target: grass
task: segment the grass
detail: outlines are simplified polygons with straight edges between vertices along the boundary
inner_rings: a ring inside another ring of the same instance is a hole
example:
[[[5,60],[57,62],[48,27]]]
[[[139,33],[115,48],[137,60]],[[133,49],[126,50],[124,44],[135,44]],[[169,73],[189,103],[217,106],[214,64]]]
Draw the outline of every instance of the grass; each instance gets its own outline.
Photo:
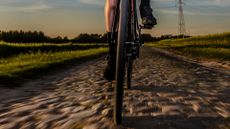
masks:
[[[57,48],[60,47],[68,48],[73,46],[71,45],[66,45],[42,44],[38,44],[26,45],[22,44],[22,46],[20,45],[17,47],[29,47],[26,51],[14,56],[10,56],[6,58],[1,58],[0,61],[0,84],[1,84],[8,87],[16,87],[23,82],[32,79],[36,78],[49,72],[58,69],[62,69],[68,66],[75,65],[84,62],[84,61],[93,59],[100,56],[109,50],[103,46],[98,45],[95,49],[95,44],[91,44],[81,45],[79,46],[87,46],[89,50],[71,50],[73,49],[62,51],[51,51],[55,48],[51,48],[52,50],[46,48],[46,51],[42,51],[38,50],[39,51],[27,52],[32,49],[37,49],[36,47],[50,46],[49,47],[53,46]],[[19,44],[16,44],[12,46],[15,47]],[[92,48],[88,46],[93,46]],[[34,46],[35,48],[32,47]]]
[[[7,58],[11,56],[14,56],[19,54],[23,54],[41,52],[53,52],[68,51],[81,50],[85,50],[93,48],[107,47],[107,45],[105,44],[70,44],[72,43],[61,44],[43,43],[8,43],[0,42],[0,58]]]
[[[204,36],[199,36],[183,39],[179,39],[165,40],[154,43],[148,44],[150,46],[156,47],[168,50],[176,53],[179,54],[187,56],[192,57],[203,60],[204,59],[210,60],[225,61],[229,61],[230,59],[230,33],[223,33],[221,34],[210,35]]]

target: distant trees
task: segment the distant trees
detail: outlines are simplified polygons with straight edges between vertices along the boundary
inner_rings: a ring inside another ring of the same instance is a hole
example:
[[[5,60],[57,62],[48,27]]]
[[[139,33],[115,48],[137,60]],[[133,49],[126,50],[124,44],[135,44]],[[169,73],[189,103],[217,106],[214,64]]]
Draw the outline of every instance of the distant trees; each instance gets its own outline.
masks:
[[[44,32],[40,31],[28,31],[26,32],[21,30],[19,31],[15,30],[17,31],[11,31],[5,32],[7,31],[1,31],[0,34],[0,40],[7,42],[14,43],[40,43],[44,42],[57,43],[64,43],[69,42],[69,39],[66,37],[63,38],[59,36],[54,38],[49,37],[44,34]]]
[[[39,32],[35,31],[34,32],[28,31],[29,32],[19,31],[7,31],[9,32],[2,31],[0,34],[0,36],[1,34],[0,39],[6,42],[21,42],[25,43],[32,42],[42,42],[48,38],[44,35],[44,33],[40,31]]]
[[[106,37],[107,39],[106,34],[101,35],[103,34],[90,34],[84,33],[79,35],[70,41],[73,41],[71,42],[82,43],[105,43],[106,41]]]
[[[107,39],[107,38],[106,34],[92,34],[84,33],[80,34],[76,37],[72,39],[70,39],[67,37],[63,37],[59,36],[52,38],[48,36],[45,35],[44,32],[40,31],[26,31],[26,32],[21,30],[19,31],[15,30],[17,31],[7,31],[9,32],[4,31],[0,31],[0,41],[3,40],[1,41],[16,43],[40,43],[44,42],[57,43],[66,43],[70,42],[75,43],[106,43]],[[191,37],[189,36],[185,36],[181,35],[179,36],[167,35],[163,35],[160,37],[154,37],[150,34],[142,34],[142,40],[145,42],[153,42],[162,40],[166,39],[170,39],[186,37]]]

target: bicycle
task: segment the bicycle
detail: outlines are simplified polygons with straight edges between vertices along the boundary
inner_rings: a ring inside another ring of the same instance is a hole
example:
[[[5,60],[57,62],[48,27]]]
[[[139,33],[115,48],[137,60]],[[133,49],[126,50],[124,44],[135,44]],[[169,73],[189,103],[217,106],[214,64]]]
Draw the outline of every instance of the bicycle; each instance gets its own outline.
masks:
[[[133,61],[137,58],[139,57],[139,50],[143,43],[141,40],[141,34],[142,26],[139,25],[138,20],[136,1],[137,0],[118,0],[114,17],[113,25],[112,30],[112,40],[114,44],[117,39],[116,50],[117,54],[116,55],[116,67],[115,84],[114,105],[113,109],[114,123],[117,125],[121,124],[122,120],[122,109],[123,99],[124,87],[125,75],[126,77],[126,84],[128,89],[132,88],[131,87],[131,84]],[[115,32],[116,34],[117,30],[118,28],[118,38],[116,38]]]

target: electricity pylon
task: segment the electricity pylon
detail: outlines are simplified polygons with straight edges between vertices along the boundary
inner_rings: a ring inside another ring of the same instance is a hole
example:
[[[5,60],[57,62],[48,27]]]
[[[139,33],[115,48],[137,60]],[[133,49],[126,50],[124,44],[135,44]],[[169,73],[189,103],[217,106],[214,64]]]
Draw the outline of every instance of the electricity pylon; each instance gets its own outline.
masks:
[[[184,20],[183,6],[184,5],[183,0],[179,0],[178,6],[179,4],[179,9],[178,24],[178,34],[181,35],[185,36],[186,34],[185,19]]]

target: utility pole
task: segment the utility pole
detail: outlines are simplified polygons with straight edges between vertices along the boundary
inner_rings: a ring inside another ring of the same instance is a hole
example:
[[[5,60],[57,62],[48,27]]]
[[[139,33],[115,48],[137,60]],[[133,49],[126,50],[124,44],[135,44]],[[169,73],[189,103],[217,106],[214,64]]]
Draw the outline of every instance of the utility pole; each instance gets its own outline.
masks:
[[[183,6],[184,5],[183,0],[179,0],[178,6],[179,4],[179,9],[178,24],[178,34],[181,35],[185,36],[186,34],[185,19],[184,20]]]

